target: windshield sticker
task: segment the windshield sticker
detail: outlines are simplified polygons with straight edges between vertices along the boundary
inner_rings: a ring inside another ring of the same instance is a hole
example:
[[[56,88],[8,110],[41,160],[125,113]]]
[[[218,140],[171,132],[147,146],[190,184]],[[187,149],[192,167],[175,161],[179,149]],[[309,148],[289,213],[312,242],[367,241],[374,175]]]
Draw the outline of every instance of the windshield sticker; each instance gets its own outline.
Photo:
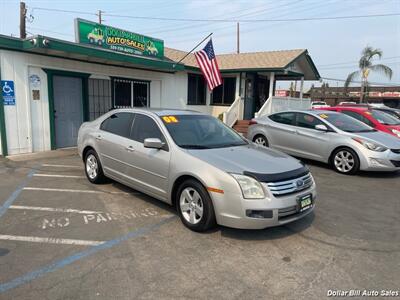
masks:
[[[177,118],[174,116],[163,116],[162,118],[165,123],[177,123],[179,122]]]
[[[328,119],[330,117],[328,115],[324,114],[320,114],[319,116],[324,119]]]

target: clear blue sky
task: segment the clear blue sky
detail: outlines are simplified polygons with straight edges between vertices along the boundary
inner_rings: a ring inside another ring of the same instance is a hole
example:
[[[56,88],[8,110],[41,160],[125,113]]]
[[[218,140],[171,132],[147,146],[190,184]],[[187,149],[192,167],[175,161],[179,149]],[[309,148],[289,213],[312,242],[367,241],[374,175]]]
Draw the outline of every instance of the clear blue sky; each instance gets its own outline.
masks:
[[[228,19],[271,19],[321,17],[400,13],[400,0],[251,0],[133,0],[121,1],[45,0],[39,1],[27,0],[28,14],[35,16],[33,22],[27,25],[29,33],[46,35],[67,40],[74,40],[74,18],[79,17],[95,21],[97,17],[93,15],[42,11],[34,8],[50,8],[95,13],[99,9],[112,14],[173,18]],[[382,61],[393,69],[394,75],[391,81],[378,74],[370,76],[370,81],[396,84],[400,84],[400,15],[391,17],[356,19],[283,22],[241,23],[241,52],[307,48],[323,77],[346,79],[348,73],[356,69],[361,50],[367,45],[382,49],[384,54]],[[162,21],[131,19],[104,15],[104,19],[106,24],[163,39],[166,46],[183,50],[189,50],[200,40],[210,32],[214,32],[213,40],[216,53],[228,53],[236,51],[236,23]],[[17,36],[19,31],[19,0],[0,0],[0,34]],[[331,86],[342,86],[342,82],[331,81]]]

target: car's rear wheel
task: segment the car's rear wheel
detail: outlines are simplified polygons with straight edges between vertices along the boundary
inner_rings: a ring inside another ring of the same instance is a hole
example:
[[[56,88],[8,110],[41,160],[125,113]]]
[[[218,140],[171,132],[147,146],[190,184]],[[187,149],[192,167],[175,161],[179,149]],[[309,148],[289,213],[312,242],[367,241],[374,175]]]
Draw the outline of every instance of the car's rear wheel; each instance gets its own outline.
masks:
[[[360,167],[360,162],[357,154],[352,149],[348,148],[342,148],[335,150],[335,151],[332,156],[332,165],[334,169],[338,172],[343,174],[352,175],[358,172]]]
[[[182,183],[178,190],[176,202],[178,213],[183,224],[190,229],[194,231],[200,232],[208,230],[216,225],[214,209],[209,195],[205,188],[196,180],[189,179]]]
[[[264,135],[260,134],[257,135],[253,138],[253,142],[257,144],[265,147],[269,147],[269,144],[267,139]]]
[[[84,159],[85,167],[85,173],[89,181],[96,184],[101,183],[105,181],[105,177],[103,172],[101,163],[95,151],[91,149],[85,154],[85,161]]]

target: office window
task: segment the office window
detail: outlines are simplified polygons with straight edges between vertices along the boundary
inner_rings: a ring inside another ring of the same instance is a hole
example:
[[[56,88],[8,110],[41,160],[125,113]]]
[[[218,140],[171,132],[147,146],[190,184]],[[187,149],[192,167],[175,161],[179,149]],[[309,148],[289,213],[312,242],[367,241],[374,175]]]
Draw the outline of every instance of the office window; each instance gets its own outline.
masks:
[[[235,98],[236,88],[236,78],[234,77],[225,77],[224,76],[222,85],[219,86],[214,89],[211,96],[211,104],[216,105],[230,105],[234,102]]]
[[[202,75],[194,74],[188,74],[188,105],[205,105],[206,103],[206,87],[205,83],[204,78]]]

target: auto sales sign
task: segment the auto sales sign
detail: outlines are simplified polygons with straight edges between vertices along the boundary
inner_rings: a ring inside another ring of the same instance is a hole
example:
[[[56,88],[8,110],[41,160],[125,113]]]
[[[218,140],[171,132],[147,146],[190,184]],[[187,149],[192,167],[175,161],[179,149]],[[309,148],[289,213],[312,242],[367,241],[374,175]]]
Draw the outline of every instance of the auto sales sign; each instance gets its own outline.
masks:
[[[162,58],[164,55],[164,43],[162,40],[156,39],[128,31],[89,21],[77,18],[79,19],[75,19],[75,32],[76,42],[84,44],[87,44],[119,52]]]

